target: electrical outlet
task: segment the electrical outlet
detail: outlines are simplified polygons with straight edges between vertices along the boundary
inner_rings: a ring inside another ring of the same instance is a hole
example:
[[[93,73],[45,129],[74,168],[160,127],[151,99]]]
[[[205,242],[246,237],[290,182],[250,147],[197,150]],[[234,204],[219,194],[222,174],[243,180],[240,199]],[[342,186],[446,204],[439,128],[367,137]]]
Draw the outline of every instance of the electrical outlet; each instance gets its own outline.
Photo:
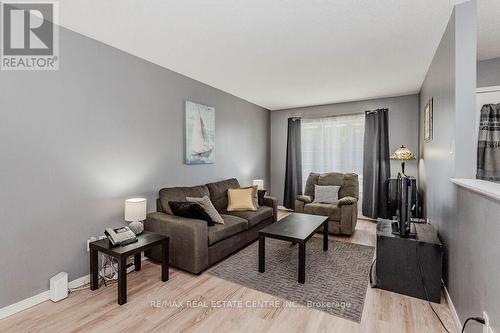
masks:
[[[485,321],[485,324],[483,326],[483,333],[490,333],[490,325],[489,318],[486,312],[484,310],[483,313],[483,317]]]

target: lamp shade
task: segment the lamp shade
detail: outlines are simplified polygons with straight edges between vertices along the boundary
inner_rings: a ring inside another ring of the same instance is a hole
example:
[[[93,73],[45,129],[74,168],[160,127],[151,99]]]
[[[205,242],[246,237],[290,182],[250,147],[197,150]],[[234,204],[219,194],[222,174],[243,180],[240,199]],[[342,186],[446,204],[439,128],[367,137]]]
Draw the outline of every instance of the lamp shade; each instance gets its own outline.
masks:
[[[132,222],[142,221],[146,219],[146,212],[147,200],[144,198],[134,198],[125,200],[125,221]]]
[[[264,188],[264,180],[260,179],[255,179],[257,180],[253,180],[253,186],[257,186],[258,191],[259,190],[263,190]]]
[[[403,145],[395,151],[390,158],[390,159],[397,160],[401,160],[403,161],[408,160],[415,160],[416,158],[414,154],[407,148]]]

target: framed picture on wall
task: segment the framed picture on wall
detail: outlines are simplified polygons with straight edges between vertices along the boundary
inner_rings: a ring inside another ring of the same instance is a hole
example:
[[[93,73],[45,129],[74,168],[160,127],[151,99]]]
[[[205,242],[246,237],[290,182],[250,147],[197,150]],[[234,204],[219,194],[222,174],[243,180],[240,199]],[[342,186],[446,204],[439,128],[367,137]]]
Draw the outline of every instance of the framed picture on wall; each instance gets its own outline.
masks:
[[[215,109],[212,107],[188,101],[186,101],[185,140],[185,164],[210,164],[215,163]]]
[[[429,142],[433,140],[433,98],[431,98],[425,107],[424,112],[424,140],[425,142]]]

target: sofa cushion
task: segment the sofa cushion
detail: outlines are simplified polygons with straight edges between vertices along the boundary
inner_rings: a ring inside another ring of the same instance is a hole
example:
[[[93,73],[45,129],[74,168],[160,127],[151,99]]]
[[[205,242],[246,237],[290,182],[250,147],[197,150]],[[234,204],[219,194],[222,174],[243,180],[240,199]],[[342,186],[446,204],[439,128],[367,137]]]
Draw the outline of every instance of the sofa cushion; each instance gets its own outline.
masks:
[[[248,228],[252,228],[254,226],[267,219],[272,217],[273,215],[273,210],[271,207],[265,206],[260,206],[258,210],[256,211],[236,211],[228,212],[226,213],[241,218],[242,218],[248,221]]]
[[[228,204],[227,191],[229,188],[233,189],[240,188],[240,185],[237,179],[233,178],[213,183],[206,184],[206,188],[207,187],[210,194],[210,198],[216,209],[220,212],[226,209]]]
[[[331,204],[313,203],[309,203],[311,204],[306,204],[304,207],[304,213],[308,214],[328,216],[330,220],[340,221],[340,217],[341,209],[337,205]]]
[[[343,186],[344,182],[344,174],[342,173],[331,172],[329,173],[320,174],[318,180],[318,185],[326,186],[329,185],[339,186]]]
[[[224,220],[224,224],[216,224],[208,228],[208,244],[211,245],[216,243],[224,239],[232,236],[240,232],[244,231],[248,229],[248,224],[247,220],[240,218],[236,216],[222,214],[221,216]]]
[[[317,184],[323,186],[327,185],[331,185],[340,186],[339,194],[339,198],[342,198],[346,196],[349,196],[357,198],[359,197],[359,192],[358,175],[353,173],[345,173],[347,174],[332,172],[330,173],[326,173],[319,175],[318,182]]]
[[[173,213],[168,203],[170,201],[175,201],[179,202],[186,201],[186,196],[193,197],[202,197],[206,195],[209,196],[210,194],[207,187],[204,185],[199,186],[185,187],[178,187],[164,188],[159,191],[159,195],[161,204],[163,209],[163,212],[168,214],[173,215]]]
[[[314,195],[314,188],[317,183],[318,185],[318,181],[320,174],[311,172],[308,177],[305,187],[304,194],[305,195],[313,197]]]
[[[344,174],[344,183],[339,192],[339,198],[348,197],[346,196],[353,197],[359,200],[359,186],[358,175],[353,173],[346,173],[348,174]]]

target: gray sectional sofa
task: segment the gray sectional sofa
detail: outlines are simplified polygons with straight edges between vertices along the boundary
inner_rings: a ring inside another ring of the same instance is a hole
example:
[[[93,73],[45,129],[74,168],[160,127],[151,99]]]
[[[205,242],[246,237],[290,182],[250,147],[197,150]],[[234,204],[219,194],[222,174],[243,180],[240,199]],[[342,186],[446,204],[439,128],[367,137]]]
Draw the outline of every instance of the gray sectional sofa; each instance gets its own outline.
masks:
[[[157,202],[157,212],[149,213],[144,224],[146,230],[170,236],[170,265],[193,273],[198,274],[210,266],[251,243],[257,239],[259,230],[277,220],[277,202],[275,198],[269,197],[264,197],[264,204],[256,211],[227,212],[227,189],[240,187],[239,181],[235,178],[199,186],[163,188],[159,192],[159,198]],[[208,227],[206,221],[174,216],[168,204],[169,201],[186,201],[186,197],[200,197],[209,196],[213,204],[223,218],[225,223]],[[146,252],[146,256],[157,261],[161,259],[159,248]]]

